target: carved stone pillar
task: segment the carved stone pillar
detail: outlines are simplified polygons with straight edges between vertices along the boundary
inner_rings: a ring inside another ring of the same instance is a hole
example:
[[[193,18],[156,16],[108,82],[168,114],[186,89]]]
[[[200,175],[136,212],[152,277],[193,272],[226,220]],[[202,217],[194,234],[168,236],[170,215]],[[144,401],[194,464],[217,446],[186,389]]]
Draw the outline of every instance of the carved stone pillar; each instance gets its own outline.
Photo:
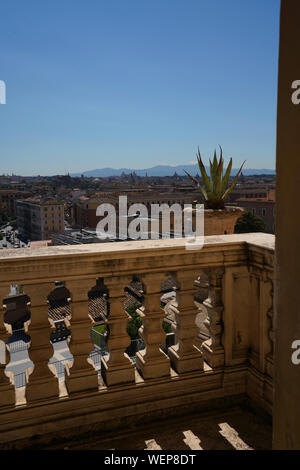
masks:
[[[58,397],[58,390],[57,381],[48,368],[48,363],[49,359],[53,353],[52,347],[50,341],[50,331],[48,317],[48,310],[47,297],[52,287],[52,283],[46,283],[42,284],[34,284],[23,286],[31,300],[31,319],[30,334],[31,340],[30,357],[34,364],[34,369],[26,389],[26,395],[28,403],[38,400],[53,398]]]
[[[261,288],[262,292],[261,299],[261,314],[263,318],[262,324],[261,339],[261,358],[262,370],[267,373],[270,377],[273,377],[273,362],[274,340],[273,313],[273,276],[264,269],[261,281]]]
[[[207,299],[208,295],[208,287],[209,287],[207,279],[202,275],[194,280],[194,287],[196,290],[194,298],[195,304],[197,308],[196,321],[195,319],[197,329],[198,329],[197,337],[195,342],[195,346],[200,350],[201,350],[202,343],[210,338],[209,332],[204,324],[207,317],[207,309],[203,306],[203,302]]]
[[[15,391],[14,387],[10,382],[4,372],[6,364],[0,362],[0,406],[6,406],[15,404]],[[1,317],[0,332],[0,341],[2,341],[6,349],[6,342],[7,336],[4,329],[2,325],[3,322]],[[7,360],[7,352],[5,355]]]
[[[250,358],[250,363],[264,374],[267,373],[271,378],[273,375],[273,340],[274,336],[273,323],[273,278],[271,273],[265,268],[254,267],[252,266],[250,270],[251,279],[256,281],[257,284],[253,287],[255,292],[257,289],[257,299],[251,299],[256,309],[257,313],[256,345],[252,347]]]
[[[89,279],[80,279],[82,280],[67,281],[66,285],[70,291],[72,296],[72,309],[71,340],[69,346],[70,352],[74,358],[74,362],[66,381],[69,394],[77,392],[98,390],[98,374],[88,360],[91,351],[93,346],[90,333],[91,327],[91,323],[88,314],[88,293],[93,284],[93,280]]]
[[[223,321],[222,316],[223,311],[222,292],[222,283],[224,272],[224,268],[210,268],[204,271],[207,274],[209,282],[209,293],[208,297],[203,304],[206,307],[208,314],[207,320],[204,322],[209,331],[211,337],[202,344],[202,349],[204,360],[213,368],[221,367],[224,363],[224,348],[222,344]]]
[[[6,347],[6,342],[8,335],[3,325],[3,320],[4,312],[1,308],[0,321],[0,341],[2,341],[2,348],[4,343],[5,353],[2,353],[4,357],[3,358],[4,360],[2,364],[0,361],[0,388],[1,406],[14,405],[15,401],[15,395],[14,386],[10,382],[8,378],[4,372],[8,359],[8,355]],[[0,286],[0,298],[1,306],[2,308],[3,301],[7,294],[9,290],[9,286]]]
[[[273,306],[273,302],[272,305],[269,309],[268,308],[267,315],[269,322],[269,330],[268,335],[271,345],[271,349],[268,355],[267,356],[267,374],[271,376],[272,378],[274,375],[274,343],[275,335],[273,319],[273,312],[274,314]],[[274,297],[274,292],[273,283],[272,281],[272,287],[271,292],[272,300]]]
[[[274,360],[273,356],[274,350],[274,338],[273,315],[273,277],[271,273],[264,269],[264,275],[262,281],[262,300],[261,311],[260,313],[263,317],[261,337],[261,359],[263,370],[265,375],[263,395],[265,400],[273,406],[274,396],[273,380],[274,374]]]
[[[105,383],[108,386],[126,383],[135,383],[135,374],[134,365],[125,351],[125,350],[131,342],[126,330],[129,317],[124,308],[124,288],[131,279],[116,277],[105,279],[105,284],[109,291],[109,315],[108,319],[109,331],[109,336],[107,341],[109,352],[109,359],[105,355],[102,359],[101,373]]]
[[[195,321],[198,311],[194,301],[194,289],[195,271],[180,271],[175,275],[181,286],[179,293],[177,291],[177,301],[178,307],[171,306],[170,308],[174,311],[176,320],[176,334],[177,344],[168,348],[168,352],[173,368],[179,373],[189,372],[203,369],[203,363],[202,354],[195,344],[197,338],[198,330]]]
[[[28,353],[30,346],[30,336],[27,334],[30,323],[30,298],[24,293],[21,285],[11,284],[8,296],[3,301],[3,307],[5,308],[4,321],[4,325],[9,335],[10,335],[6,342],[6,347],[9,352],[10,359],[5,368],[4,372],[14,386],[15,392],[15,405],[26,405],[26,387],[29,377],[32,373],[34,365]]]
[[[141,329],[141,335],[146,345],[144,350],[137,352],[136,357],[136,366],[144,379],[158,378],[170,375],[170,358],[161,350],[160,345],[165,341],[165,334],[162,327],[162,322],[164,317],[164,313],[160,306],[161,288],[161,277],[157,274],[150,274],[142,275],[142,281],[145,288],[144,306],[136,312],[143,318],[143,325]]]

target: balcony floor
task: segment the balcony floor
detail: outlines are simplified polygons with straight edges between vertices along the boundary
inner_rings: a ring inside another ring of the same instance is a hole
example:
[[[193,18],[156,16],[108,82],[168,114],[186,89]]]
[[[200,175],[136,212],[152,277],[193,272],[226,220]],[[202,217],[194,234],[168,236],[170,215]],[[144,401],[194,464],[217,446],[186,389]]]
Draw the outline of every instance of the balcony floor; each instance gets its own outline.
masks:
[[[60,446],[46,446],[47,449],[84,450],[198,450],[264,450],[271,449],[272,433],[271,425],[262,418],[250,411],[237,406],[226,411],[209,412],[196,414],[145,426],[141,426],[133,431],[112,433],[105,436],[95,433],[94,437],[82,438],[80,442],[71,441]]]

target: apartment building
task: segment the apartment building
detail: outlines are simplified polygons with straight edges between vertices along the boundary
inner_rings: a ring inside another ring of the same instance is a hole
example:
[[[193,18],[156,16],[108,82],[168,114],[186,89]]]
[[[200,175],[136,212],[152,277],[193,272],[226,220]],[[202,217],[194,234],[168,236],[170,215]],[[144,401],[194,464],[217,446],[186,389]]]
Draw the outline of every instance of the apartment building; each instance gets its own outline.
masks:
[[[32,199],[20,200],[17,201],[17,213],[19,233],[23,236],[30,240],[47,240],[51,238],[52,234],[57,233],[64,233],[64,206],[62,202],[51,200],[43,200],[39,198],[30,198]]]
[[[241,198],[236,200],[236,204],[245,209],[252,212],[252,214],[260,218],[264,221],[266,228],[267,233],[275,233],[275,190],[268,191],[267,198]]]
[[[1,209],[5,210],[8,214],[9,216],[14,217],[16,216],[16,202],[18,199],[22,199],[30,197],[32,193],[28,191],[21,191],[6,189],[0,189],[0,209]]]
[[[275,187],[272,183],[271,185],[255,185],[253,188],[253,185],[248,186],[244,185],[238,185],[234,189],[230,194],[227,201],[229,203],[236,202],[241,199],[245,200],[252,199],[262,199],[275,200]]]
[[[97,207],[101,204],[108,203],[113,205],[118,213],[119,196],[127,196],[127,206],[138,203],[139,204],[144,204],[148,209],[150,215],[151,204],[167,204],[170,206],[176,203],[180,204],[182,207],[186,204],[192,204],[197,198],[197,194],[193,193],[184,194],[183,192],[169,192],[159,193],[155,191],[140,191],[122,192],[118,193],[98,193],[91,197],[83,196],[73,200],[72,209],[72,222],[74,226],[82,228],[96,228],[100,218],[96,216]]]

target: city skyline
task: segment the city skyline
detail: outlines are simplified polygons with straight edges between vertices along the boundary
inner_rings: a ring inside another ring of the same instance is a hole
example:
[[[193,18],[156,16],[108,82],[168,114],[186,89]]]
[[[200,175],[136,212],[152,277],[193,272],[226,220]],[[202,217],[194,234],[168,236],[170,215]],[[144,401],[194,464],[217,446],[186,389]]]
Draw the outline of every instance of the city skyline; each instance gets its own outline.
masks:
[[[275,143],[279,0],[253,1],[240,2],[231,0],[226,4],[218,0],[207,2],[192,1],[187,5],[182,1],[143,3],[134,1],[127,5],[119,1],[108,4],[101,2],[91,2],[88,9],[84,3],[67,1],[45,5],[33,0],[25,4],[18,2],[2,6],[2,14],[5,20],[0,33],[2,48],[0,78],[6,85],[6,105],[0,105],[1,173],[29,175],[47,175],[82,172],[104,167],[141,169],[161,165],[173,166],[196,163],[195,152],[199,145],[206,163],[219,143],[223,146],[225,158],[233,157],[234,167],[238,167],[246,158],[246,168],[275,168]]]

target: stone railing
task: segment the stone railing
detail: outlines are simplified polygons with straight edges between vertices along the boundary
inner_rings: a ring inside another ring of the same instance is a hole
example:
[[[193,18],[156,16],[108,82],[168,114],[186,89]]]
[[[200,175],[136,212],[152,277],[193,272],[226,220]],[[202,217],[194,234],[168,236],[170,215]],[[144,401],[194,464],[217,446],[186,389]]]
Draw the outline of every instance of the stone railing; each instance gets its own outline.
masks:
[[[89,430],[125,426],[139,419],[149,420],[209,407],[214,408],[248,399],[271,414],[272,409],[273,339],[273,282],[274,236],[265,234],[208,236],[202,251],[186,250],[184,239],[127,242],[33,249],[3,250],[0,256],[0,294],[3,305],[0,326],[0,338],[6,345],[6,364],[0,364],[0,441],[3,445],[32,437],[55,434],[57,438]],[[126,329],[130,316],[126,307],[129,301],[138,303],[136,313],[141,319],[140,335],[146,347],[137,352],[134,360],[124,352],[131,342]],[[100,324],[106,329],[105,338],[108,354],[104,354],[92,343],[91,328]],[[164,347],[166,336],[162,323],[167,314],[172,320],[176,339],[170,347]],[[170,297],[164,305],[161,297]]]

